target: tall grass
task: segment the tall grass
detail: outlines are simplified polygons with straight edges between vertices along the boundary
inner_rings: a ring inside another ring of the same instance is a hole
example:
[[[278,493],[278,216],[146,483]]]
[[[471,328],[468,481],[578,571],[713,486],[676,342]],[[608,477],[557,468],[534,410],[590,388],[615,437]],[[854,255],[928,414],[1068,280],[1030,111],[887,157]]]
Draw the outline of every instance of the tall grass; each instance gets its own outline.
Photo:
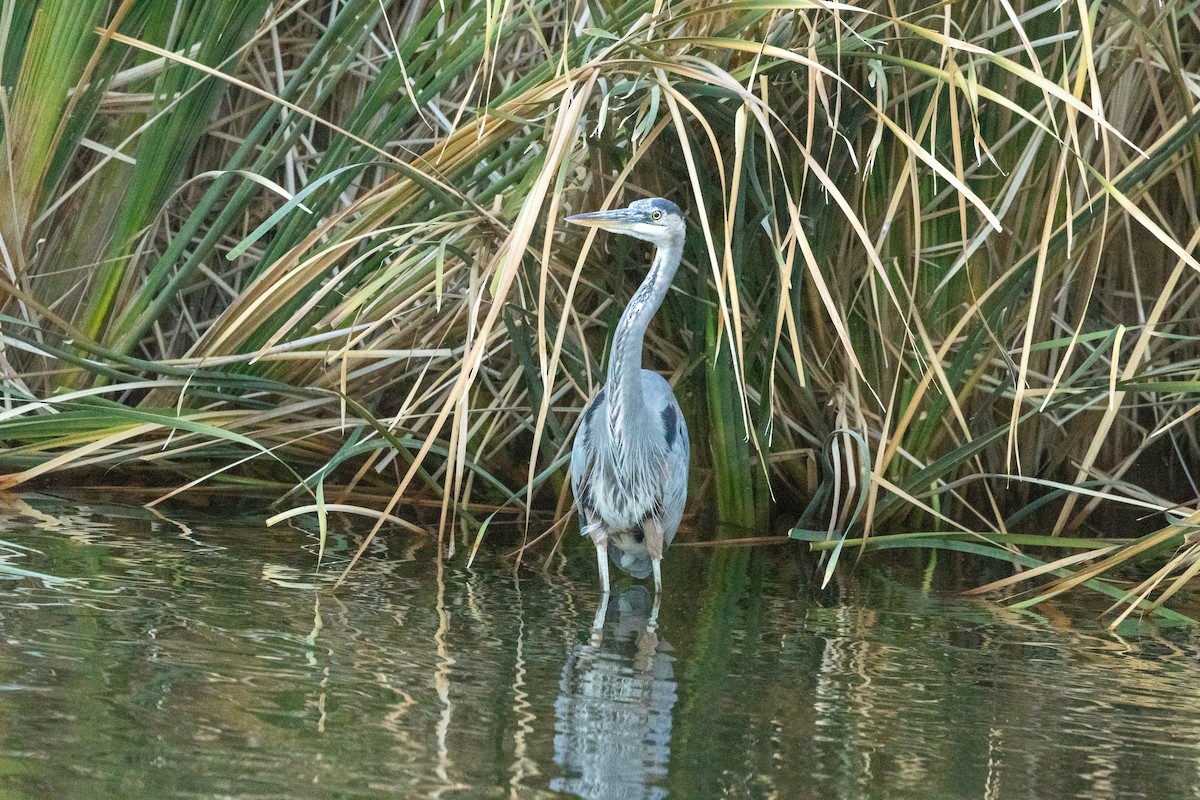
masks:
[[[694,438],[693,497],[722,521],[762,528],[770,504],[808,509],[794,535],[827,547],[916,542],[1043,564],[1025,549],[1084,538],[1088,550],[1016,577],[1060,576],[1031,600],[1101,577],[1125,561],[1178,547],[1196,522],[1197,263],[1197,19],[1190,5],[1067,2],[930,5],[899,16],[895,4],[791,2],[460,2],[140,0],[5,0],[0,18],[1,254],[2,487],[135,473],[173,489],[258,482],[297,515],[348,507],[386,524],[423,499],[438,501],[441,531],[469,529],[498,507],[566,509],[565,458],[578,410],[603,374],[606,340],[648,257],[639,245],[564,231],[561,216],[650,194],[669,196],[690,212],[685,266],[648,339],[647,363],[676,383]],[[1183,552],[1140,591],[1148,601],[1167,576],[1191,563]]]

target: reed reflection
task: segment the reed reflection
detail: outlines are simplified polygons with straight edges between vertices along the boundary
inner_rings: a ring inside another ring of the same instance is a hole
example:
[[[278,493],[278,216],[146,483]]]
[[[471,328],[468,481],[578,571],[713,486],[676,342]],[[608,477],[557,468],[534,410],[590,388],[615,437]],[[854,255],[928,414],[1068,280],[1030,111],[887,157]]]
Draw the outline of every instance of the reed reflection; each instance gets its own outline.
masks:
[[[665,798],[673,711],[678,696],[670,644],[660,637],[657,628],[658,605],[645,586],[637,585],[615,595],[598,610],[589,642],[573,647],[562,670],[555,712],[554,762],[565,774],[550,781],[551,789],[588,798]]]

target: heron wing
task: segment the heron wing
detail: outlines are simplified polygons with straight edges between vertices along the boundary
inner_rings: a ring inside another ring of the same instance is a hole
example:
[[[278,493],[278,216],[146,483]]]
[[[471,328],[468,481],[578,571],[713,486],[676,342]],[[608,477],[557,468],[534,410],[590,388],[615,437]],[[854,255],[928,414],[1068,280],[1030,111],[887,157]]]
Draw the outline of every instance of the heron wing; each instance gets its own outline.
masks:
[[[669,384],[659,374],[643,369],[643,390],[646,406],[653,420],[661,425],[658,434],[662,437],[663,453],[659,467],[661,479],[658,483],[659,490],[657,518],[663,529],[664,548],[671,543],[681,521],[686,500],[690,452],[690,444],[686,423],[677,400]]]
[[[643,433],[654,440],[653,452],[657,453],[652,468],[654,473],[648,482],[653,495],[644,499],[662,529],[664,547],[670,544],[681,521],[686,500],[690,449],[687,427],[678,403],[668,383],[656,373],[643,369],[642,376],[644,400],[650,423]],[[604,514],[599,510],[593,492],[597,487],[604,437],[597,427],[604,425],[606,397],[602,388],[585,410],[573,443],[571,466],[572,489],[580,515],[581,534],[591,533],[590,526],[600,522]],[[631,568],[618,560],[625,570]]]

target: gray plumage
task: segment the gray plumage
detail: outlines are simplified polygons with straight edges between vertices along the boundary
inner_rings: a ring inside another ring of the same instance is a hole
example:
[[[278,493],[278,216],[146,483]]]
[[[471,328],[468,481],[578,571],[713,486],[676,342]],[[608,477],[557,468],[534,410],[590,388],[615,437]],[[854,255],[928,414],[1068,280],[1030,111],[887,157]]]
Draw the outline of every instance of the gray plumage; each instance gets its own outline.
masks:
[[[681,213],[675,203],[659,198],[636,201],[626,209],[577,215],[566,221],[630,235],[657,245],[649,272],[622,315],[614,336],[606,382],[585,411],[574,442],[571,463],[572,487],[580,515],[582,533],[591,537],[596,547],[603,591],[609,592],[608,557],[620,568],[640,579],[654,573],[656,592],[661,590],[660,560],[681,522],[686,496],[690,447],[684,417],[668,383],[658,374],[641,368],[644,334],[653,315],[660,306],[680,262],[685,231]]]

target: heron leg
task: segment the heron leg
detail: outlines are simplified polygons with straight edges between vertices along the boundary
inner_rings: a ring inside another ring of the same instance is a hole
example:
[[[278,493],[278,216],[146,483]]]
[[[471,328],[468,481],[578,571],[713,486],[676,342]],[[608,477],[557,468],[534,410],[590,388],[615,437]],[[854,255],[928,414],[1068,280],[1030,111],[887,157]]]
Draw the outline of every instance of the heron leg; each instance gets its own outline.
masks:
[[[602,592],[606,597],[610,592],[609,563],[607,552],[607,539],[596,544],[599,574],[602,587]]]
[[[597,553],[598,569],[603,593],[607,599],[610,592],[609,563],[607,551],[607,536],[593,537]]]
[[[589,515],[584,530],[591,538],[597,551],[598,569],[603,592],[606,599],[610,592],[609,569],[609,561],[607,553],[607,544],[608,536],[603,524],[596,518]]]
[[[648,554],[651,558],[656,597],[662,591],[661,568],[660,562],[663,554],[663,543],[664,539],[661,525],[654,518],[648,518],[643,523],[642,528],[644,535],[644,539]]]

